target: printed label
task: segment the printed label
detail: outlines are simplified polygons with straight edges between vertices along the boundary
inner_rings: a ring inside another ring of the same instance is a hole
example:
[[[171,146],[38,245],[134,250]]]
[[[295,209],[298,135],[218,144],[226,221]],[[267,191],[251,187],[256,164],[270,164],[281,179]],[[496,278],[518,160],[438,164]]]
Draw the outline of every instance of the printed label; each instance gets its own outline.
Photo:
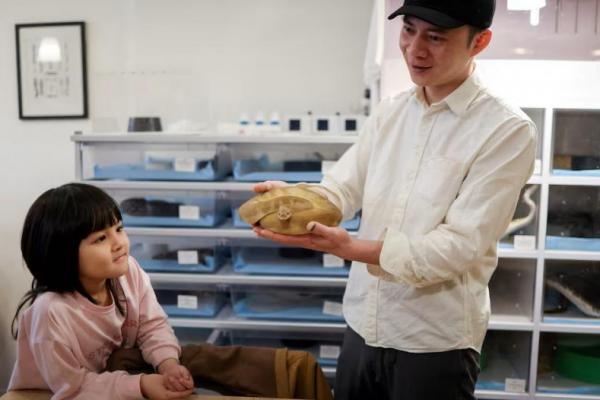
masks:
[[[196,172],[196,162],[194,158],[188,157],[176,157],[175,160],[174,167],[175,171],[184,172]]]
[[[197,296],[189,295],[178,295],[177,298],[177,306],[178,308],[189,309],[197,309],[198,307],[198,300]]]
[[[526,380],[521,379],[507,378],[505,380],[505,391],[508,392],[524,393],[526,390]]]
[[[536,236],[532,235],[515,235],[514,238],[514,248],[517,250],[535,250],[536,248]]]
[[[345,266],[345,264],[344,259],[341,258],[331,254],[323,254],[323,267],[328,268],[340,268]]]
[[[181,219],[192,220],[199,220],[200,218],[200,211],[198,206],[183,205],[179,205],[179,218]]]
[[[185,250],[181,250],[177,252],[178,260],[178,264],[184,265],[185,264],[198,264],[199,258],[198,251],[193,250],[189,251]]]
[[[320,346],[319,357],[321,358],[332,359],[336,359],[339,357],[340,351],[341,350],[340,346],[326,345],[322,345]]]
[[[343,314],[343,308],[342,303],[329,301],[324,301],[323,310],[323,314],[337,316],[342,316]]]

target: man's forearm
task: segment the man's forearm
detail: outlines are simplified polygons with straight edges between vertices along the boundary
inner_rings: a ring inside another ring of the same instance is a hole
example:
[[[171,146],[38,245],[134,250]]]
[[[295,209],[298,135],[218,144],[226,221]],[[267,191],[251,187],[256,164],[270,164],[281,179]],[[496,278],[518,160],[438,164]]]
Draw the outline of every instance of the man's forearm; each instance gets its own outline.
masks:
[[[349,260],[378,265],[379,264],[379,260],[383,245],[383,241],[378,241],[357,239],[353,238],[350,243],[350,245],[341,255],[342,258]]]

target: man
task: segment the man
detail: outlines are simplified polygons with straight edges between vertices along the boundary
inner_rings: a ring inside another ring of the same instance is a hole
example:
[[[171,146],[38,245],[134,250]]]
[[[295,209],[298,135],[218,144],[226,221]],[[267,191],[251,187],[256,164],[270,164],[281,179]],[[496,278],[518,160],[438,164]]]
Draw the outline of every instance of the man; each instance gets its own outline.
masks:
[[[474,399],[475,384],[479,370],[478,361],[490,314],[488,283],[497,264],[496,244],[512,218],[521,189],[532,173],[535,153],[535,126],[521,111],[494,97],[480,82],[475,72],[474,57],[486,48],[492,38],[490,27],[494,11],[494,0],[408,0],[388,18],[404,15],[400,47],[416,88],[381,103],[368,120],[355,145],[350,148],[314,190],[326,194],[348,219],[362,207],[362,220],[358,238],[351,238],[344,229],[309,223],[312,234],[296,237],[281,235],[256,227],[255,232],[263,238],[327,252],[354,261],[344,297],[344,316],[349,326],[338,363],[335,393],[337,399],[368,398],[414,400]],[[262,192],[282,184],[275,182],[256,184],[255,191]]]

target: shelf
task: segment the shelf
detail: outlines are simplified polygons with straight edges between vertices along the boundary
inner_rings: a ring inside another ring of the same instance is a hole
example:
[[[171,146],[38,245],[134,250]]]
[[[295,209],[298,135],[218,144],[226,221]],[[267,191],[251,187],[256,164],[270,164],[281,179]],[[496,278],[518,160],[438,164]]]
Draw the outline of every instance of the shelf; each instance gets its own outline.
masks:
[[[553,176],[551,175],[548,181],[550,185],[561,185],[584,186],[600,186],[600,177],[571,176]]]
[[[535,393],[535,400],[552,400],[556,399],[573,400],[600,400],[600,396],[586,395],[564,394],[555,394],[539,393]]]
[[[545,250],[544,255],[545,259],[558,260],[570,260],[593,261],[600,261],[600,252],[586,251],[578,251],[556,250]]]
[[[322,332],[343,333],[347,326],[345,323],[325,322],[306,322],[302,321],[298,322],[294,322],[281,320],[256,320],[246,319],[235,316],[229,306],[225,306],[219,313],[217,317],[212,319],[173,318],[169,318],[170,326],[177,327],[202,328],[221,329],[244,330],[268,330],[282,332],[282,331],[301,332]]]
[[[103,189],[121,189],[144,190],[211,190],[234,191],[251,191],[255,183],[233,181],[233,180],[226,181],[206,182],[164,181],[139,181],[117,180],[85,180],[84,182]]]
[[[477,399],[492,399],[496,400],[513,399],[531,399],[527,393],[514,393],[498,391],[482,390],[476,390],[475,393]]]
[[[330,378],[331,379],[335,378],[336,374],[336,367],[324,367],[322,366],[321,368],[326,378]]]
[[[498,257],[503,258],[508,258],[531,259],[536,259],[540,253],[536,250],[519,250],[503,247],[498,247]]]
[[[579,322],[579,321],[575,319],[569,322],[566,321],[562,323],[552,323],[542,322],[540,325],[540,331],[544,332],[565,333],[572,333],[595,334],[600,334],[600,324],[594,324],[586,323],[583,321]]]
[[[113,143],[271,143],[294,144],[302,143],[335,144],[352,144],[356,142],[357,135],[307,135],[285,132],[275,134],[261,135],[221,135],[194,133],[179,134],[173,133],[162,132],[158,133],[120,133],[96,135],[94,134],[75,134],[70,137],[72,141],[78,143],[96,143],[100,142]]]
[[[532,331],[534,327],[534,323],[530,318],[525,316],[511,315],[496,315],[492,314],[490,318],[489,329],[492,330],[520,331]]]
[[[295,276],[244,275],[235,273],[230,265],[226,265],[220,269],[218,273],[214,274],[187,274],[165,273],[148,273],[153,284],[180,284],[184,285],[191,284],[212,284],[235,285],[288,286],[327,287],[345,287],[348,278],[338,277]]]

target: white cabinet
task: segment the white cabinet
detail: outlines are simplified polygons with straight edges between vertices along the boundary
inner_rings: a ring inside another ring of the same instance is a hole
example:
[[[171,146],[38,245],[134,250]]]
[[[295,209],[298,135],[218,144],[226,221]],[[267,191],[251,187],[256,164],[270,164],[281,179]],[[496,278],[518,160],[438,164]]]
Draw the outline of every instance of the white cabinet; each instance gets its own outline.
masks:
[[[328,377],[335,378],[335,354],[346,326],[340,314],[341,295],[346,283],[349,265],[342,260],[325,259],[323,254],[278,246],[258,238],[236,215],[236,208],[251,195],[252,182],[269,179],[293,181],[318,181],[331,161],[337,160],[356,139],[351,136],[315,136],[290,134],[240,137],[164,134],[72,135],[76,148],[77,178],[105,189],[119,203],[132,244],[131,251],[148,272],[182,342],[202,340],[226,344],[286,345],[309,349],[322,360]],[[600,111],[535,108],[525,110],[537,125],[540,133],[535,173],[525,187],[514,217],[521,223],[499,243],[499,266],[490,283],[492,317],[482,356],[482,372],[477,388],[478,399],[574,398],[581,394],[600,400],[600,386],[564,376],[564,348],[586,353],[600,333],[600,318],[584,313],[576,293],[584,282],[600,285],[597,270],[600,260],[600,148]],[[360,225],[360,214],[344,226],[355,231]],[[578,293],[590,306],[593,311],[594,295]],[[569,289],[576,294],[565,297]]]

